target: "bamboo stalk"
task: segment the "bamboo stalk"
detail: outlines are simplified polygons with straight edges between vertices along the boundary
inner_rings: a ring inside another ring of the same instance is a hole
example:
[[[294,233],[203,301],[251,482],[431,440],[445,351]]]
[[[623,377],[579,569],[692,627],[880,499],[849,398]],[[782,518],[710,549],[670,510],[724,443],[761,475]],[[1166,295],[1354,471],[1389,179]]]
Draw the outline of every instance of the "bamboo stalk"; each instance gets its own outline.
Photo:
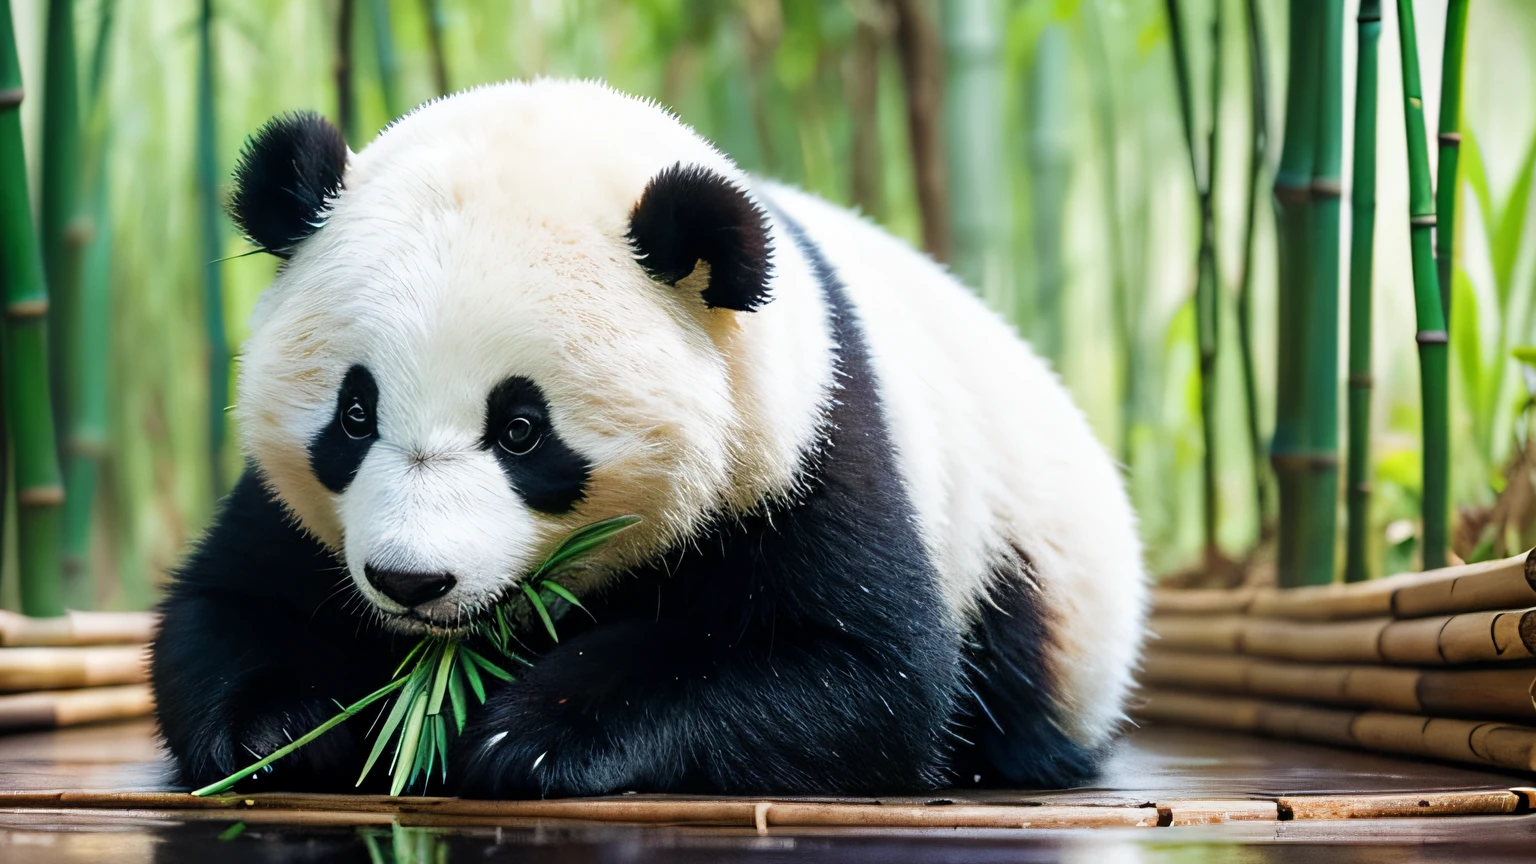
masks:
[[[1416,756],[1528,772],[1536,769],[1536,728],[1500,723],[1432,717],[1391,712],[1358,712],[1303,706],[1252,698],[1208,695],[1166,690],[1144,690],[1141,706],[1135,713],[1138,718],[1164,723],[1264,734],[1275,737],[1354,747],[1370,751]],[[1486,805],[1501,808],[1494,812],[1512,812],[1520,805],[1520,797],[1511,792],[1500,792]]]
[[[1046,24],[1036,41],[1029,83],[1029,133],[1026,137],[1029,169],[1030,220],[1035,276],[1030,342],[1044,356],[1059,364],[1063,355],[1062,336],[1066,330],[1063,302],[1066,283],[1063,242],[1072,159],[1070,151],[1070,46],[1068,33],[1061,23]]]
[[[109,186],[106,177],[107,157],[111,139],[107,112],[101,94],[115,16],[115,4],[109,0],[101,5],[85,95],[88,120],[86,185],[90,190],[88,220],[92,235],[84,253],[70,354],[71,375],[64,454],[65,500],[63,514],[63,568],[66,584],[66,603],[75,608],[88,608],[94,599],[95,586],[89,563],[93,508],[100,462],[107,455],[109,419],[108,370],[111,330],[112,258]],[[137,606],[150,602],[142,591],[126,590],[127,600]]]
[[[1370,495],[1370,407],[1373,384],[1371,361],[1372,305],[1376,169],[1377,85],[1378,52],[1381,30],[1380,0],[1361,0],[1357,17],[1358,31],[1357,70],[1352,176],[1349,326],[1348,437],[1346,480],[1347,517],[1345,582],[1361,582],[1370,578],[1367,543]]]
[[[38,228],[49,292],[51,314],[48,321],[49,365],[56,432],[68,429],[67,409],[71,396],[75,309],[78,302],[82,251],[89,238],[89,226],[82,224],[78,177],[82,165],[80,115],[73,0],[48,0],[46,16],[39,221]]]
[[[355,11],[355,0],[339,0],[338,8],[336,38],[336,51],[333,68],[333,76],[337,97],[337,124],[349,145],[354,146],[358,145],[356,112],[352,78],[353,72],[353,53],[352,46]]]
[[[146,643],[153,637],[158,617],[148,612],[67,612],[63,616],[51,618],[34,618],[0,609],[0,646],[8,647],[27,646],[67,646]]]
[[[1354,663],[1382,663],[1429,666],[1526,660],[1536,656],[1536,607],[1525,609],[1484,611],[1410,619],[1373,618],[1345,621],[1309,622],[1235,616],[1153,617],[1148,625],[1161,647],[1191,651],[1216,651],[1309,662]]]
[[[1215,4],[1212,24],[1211,107],[1210,127],[1205,148],[1198,147],[1188,46],[1184,33],[1179,0],[1165,0],[1183,131],[1200,214],[1200,227],[1194,301],[1199,359],[1200,401],[1203,443],[1202,462],[1202,520],[1205,557],[1208,565],[1217,561],[1219,550],[1217,543],[1218,508],[1216,454],[1217,433],[1216,426],[1216,354],[1218,338],[1218,277],[1214,211],[1214,183],[1217,175],[1219,143],[1219,99],[1222,70],[1222,41],[1223,3]]]
[[[1265,448],[1259,416],[1259,398],[1254,348],[1254,261],[1261,185],[1269,152],[1268,64],[1260,0],[1247,0],[1246,30],[1249,65],[1251,135],[1242,262],[1236,299],[1239,348],[1245,398],[1245,417],[1247,421],[1260,541],[1268,537],[1273,528],[1270,508],[1269,473],[1264,462]]]
[[[1252,616],[1306,620],[1340,620],[1385,616],[1404,618],[1536,606],[1536,551],[1500,560],[1448,567],[1432,571],[1403,573],[1362,583],[1281,589],[1201,590],[1162,590],[1154,592],[1154,611],[1161,615],[1186,616],[1245,612]]]
[[[398,82],[399,74],[398,63],[395,50],[389,4],[389,0],[369,0],[369,17],[374,39],[375,55],[386,114],[392,120],[402,115],[405,109],[400,100]]]
[[[147,679],[147,645],[98,647],[33,647],[0,649],[0,692],[16,692],[36,690],[53,690],[144,683]]]
[[[952,249],[949,192],[939,117],[941,108],[942,74],[938,41],[932,22],[921,0],[890,0],[895,16],[895,37],[905,88],[905,103],[915,189],[922,218],[923,248],[935,261],[950,261]]]
[[[18,565],[23,610],[29,614],[56,615],[63,612],[61,567],[60,512],[63,496],[51,402],[47,347],[48,294],[38,240],[33,227],[20,113],[23,91],[9,0],[0,0],[0,281],[5,303],[5,361],[8,434],[13,446],[17,511]]]
[[[153,710],[153,699],[149,684],[129,685],[6,695],[0,695],[0,731],[12,731],[24,729],[65,727],[86,723],[149,716]]]
[[[201,251],[204,264],[204,322],[207,345],[207,412],[209,472],[214,500],[220,498],[228,488],[225,481],[224,458],[226,435],[226,410],[229,403],[229,374],[230,354],[225,327],[222,271],[223,229],[219,192],[220,175],[217,162],[216,119],[214,102],[215,76],[212,33],[213,15],[212,0],[201,0],[198,28],[198,55],[196,105],[197,130],[196,153],[201,234]]]
[[[981,295],[995,311],[1012,320],[1016,300],[1011,268],[1011,214],[1005,125],[999,107],[1003,102],[1003,33],[1005,16],[998,0],[953,0],[939,5],[945,62],[943,84],[944,153],[950,186],[951,270]]]
[[[1458,173],[1464,45],[1468,4],[1467,0],[1448,0],[1441,69],[1441,94],[1438,135],[1439,154],[1437,170],[1436,197],[1437,226],[1435,256],[1442,311],[1448,329],[1451,312],[1452,277],[1454,263],[1457,199],[1459,187]]]
[[[1282,587],[1331,582],[1331,554],[1328,567],[1321,567],[1317,550],[1309,547],[1312,492],[1309,435],[1313,403],[1307,372],[1307,332],[1314,316],[1316,237],[1313,228],[1313,171],[1317,158],[1322,27],[1308,0],[1289,0],[1290,32],[1284,142],[1274,183],[1279,241],[1278,347],[1276,393],[1276,417],[1271,456],[1279,492],[1277,577]]]
[[[1210,655],[1158,649],[1148,652],[1139,680],[1148,685],[1188,691],[1203,691],[1419,714],[1504,720],[1536,724],[1536,701],[1531,696],[1536,682],[1536,670],[1528,668],[1434,669],[1290,662],[1233,655]]]
[[[885,212],[883,188],[884,173],[879,122],[879,82],[882,56],[889,28],[887,7],[876,3],[852,4],[855,21],[852,52],[847,68],[847,98],[851,129],[851,161],[849,168],[851,201],[860,211],[878,222],[883,219]]]
[[[1430,183],[1421,86],[1412,0],[1397,0],[1409,177],[1412,265],[1420,365],[1422,432],[1423,519],[1422,556],[1424,569],[1440,568],[1446,564],[1449,511],[1448,489],[1449,475],[1448,334],[1432,249],[1436,225],[1435,203]]]
[[[434,85],[437,95],[445,95],[451,92],[443,41],[444,16],[440,0],[422,0],[422,9],[426,27],[432,65]]]

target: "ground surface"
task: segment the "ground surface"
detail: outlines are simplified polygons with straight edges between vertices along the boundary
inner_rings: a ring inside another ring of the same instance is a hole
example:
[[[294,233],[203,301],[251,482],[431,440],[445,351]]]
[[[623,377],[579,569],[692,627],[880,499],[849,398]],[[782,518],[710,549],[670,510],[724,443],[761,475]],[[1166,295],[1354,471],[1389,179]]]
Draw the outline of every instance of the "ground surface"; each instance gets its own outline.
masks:
[[[1062,792],[964,794],[878,803],[918,814],[961,813],[969,804],[1039,808],[1012,812],[1061,813],[1055,824],[1070,824],[1083,813],[1152,813],[1146,827],[1072,828],[912,828],[822,827],[775,824],[796,802],[757,804],[760,831],[751,827],[751,802],[680,802],[686,806],[736,805],[749,807],[746,823],[736,827],[619,824],[550,817],[549,810],[507,809],[494,816],[468,816],[452,801],[427,802],[410,812],[375,798],[327,808],[327,802],[233,802],[224,809],[183,810],[164,782],[165,765],[146,722],[0,738],[0,860],[9,864],[86,861],[140,862],[353,861],[683,862],[729,860],[1044,862],[1530,861],[1536,848],[1536,815],[1519,812],[1501,815],[1285,820],[1286,796],[1406,794],[1463,801],[1483,789],[1496,798],[1529,778],[1209,732],[1152,728],[1135,731],[1121,742],[1096,787]],[[1235,812],[1212,818],[1240,818],[1249,807],[1255,820],[1181,825],[1210,807],[1180,808],[1199,800],[1227,802]],[[833,803],[833,812],[855,812],[860,805]],[[51,795],[74,790],[128,795]],[[394,821],[440,827],[399,827]]]

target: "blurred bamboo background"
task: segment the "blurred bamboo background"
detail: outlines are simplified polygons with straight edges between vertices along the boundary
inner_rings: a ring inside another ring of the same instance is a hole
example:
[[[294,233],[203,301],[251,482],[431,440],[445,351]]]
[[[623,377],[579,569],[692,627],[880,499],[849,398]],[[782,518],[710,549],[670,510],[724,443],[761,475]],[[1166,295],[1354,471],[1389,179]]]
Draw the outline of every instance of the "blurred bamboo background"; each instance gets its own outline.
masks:
[[[1536,340],[1536,246],[1527,239],[1536,147],[1536,5],[1522,0],[1455,1],[1467,46],[1459,110],[1440,111],[1447,3],[1272,0],[694,0],[477,2],[473,0],[9,0],[26,96],[20,108],[40,256],[49,274],[54,355],[54,411],[60,428],[26,433],[57,440],[65,498],[58,519],[65,580],[47,606],[142,608],[240,468],[236,433],[223,423],[246,318],[275,267],[232,233],[219,209],[241,141],[271,114],[310,107],[335,119],[358,150],[393,117],[447,90],[533,75],[596,77],[669,106],[749,170],[783,179],[861,211],[943,259],[1053,359],[1106,445],[1124,461],[1154,571],[1236,572],[1226,565],[1305,553],[1324,578],[1345,570],[1345,473],[1356,490],[1351,577],[1411,570],[1421,562],[1423,429],[1410,236],[1409,158],[1398,22],[1403,8],[1416,10],[1422,117],[1440,120],[1423,172],[1441,164],[1441,245],[1449,313],[1447,418],[1450,557],[1471,560],[1505,556],[1535,544],[1528,410],[1536,379],[1513,355]],[[1332,213],[1342,239],[1372,200],[1338,206],[1364,164],[1375,171],[1374,230],[1299,258],[1281,256],[1274,192],[1297,88],[1317,86],[1331,124],[1305,155],[1308,213]],[[1315,465],[1334,464],[1297,488],[1321,515],[1287,548],[1269,452],[1293,332],[1308,345],[1337,344],[1332,367],[1320,347],[1301,353],[1324,409],[1279,442]],[[1310,268],[1333,308],[1311,311],[1323,327],[1282,332],[1281,260]],[[1356,116],[1357,18],[1361,6],[1380,9],[1373,36],[1375,117]],[[21,608],[17,527],[31,519],[25,499],[6,510],[0,606]],[[1370,449],[1350,472],[1338,470],[1345,390],[1369,393],[1348,414]],[[1374,250],[1364,281],[1370,326],[1349,332],[1349,267]],[[1364,163],[1352,142],[1371,119],[1377,146]],[[1312,10],[1302,43],[1288,44],[1297,9]],[[18,456],[11,483],[40,482]],[[1459,160],[1447,192],[1446,153]]]

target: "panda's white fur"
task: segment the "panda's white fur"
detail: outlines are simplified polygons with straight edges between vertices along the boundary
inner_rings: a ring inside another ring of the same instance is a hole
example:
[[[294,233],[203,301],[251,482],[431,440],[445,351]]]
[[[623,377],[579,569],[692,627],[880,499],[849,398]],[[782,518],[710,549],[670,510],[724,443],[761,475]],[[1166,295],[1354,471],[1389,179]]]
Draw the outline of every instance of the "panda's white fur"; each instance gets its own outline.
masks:
[[[236,413],[246,454],[303,528],[340,556],[358,589],[391,625],[409,631],[455,626],[507,593],[571,528],[603,517],[636,512],[645,522],[606,550],[606,561],[569,584],[578,594],[597,589],[606,576],[689,542],[719,515],[761,512],[800,494],[838,387],[827,297],[784,219],[799,225],[840,277],[862,328],[901,477],[952,629],[962,632],[974,622],[1003,571],[1041,601],[1054,720],[1077,745],[1098,749],[1118,728],[1142,637],[1146,585],[1134,518],[1118,470],[1055,375],[998,316],[931,260],[857,216],[798,191],[751,178],[665,110],[594,83],[541,80],[482,87],[427,104],[399,121],[347,162],[343,192],[328,206],[322,229],[298,246],[258,304],[241,364]],[[636,203],[659,172],[678,164],[708,168],[745,189],[770,214],[771,301],[751,313],[706,306],[707,263],[671,289],[637,268],[627,231]],[[568,514],[541,514],[522,501],[481,441],[487,391],[508,375],[528,376],[542,386],[558,434],[592,464],[584,496]],[[305,448],[336,416],[338,383],[356,362],[379,370],[378,438],[345,490],[335,495],[317,480]],[[369,584],[363,565],[454,573],[458,585],[407,621],[405,608]]]

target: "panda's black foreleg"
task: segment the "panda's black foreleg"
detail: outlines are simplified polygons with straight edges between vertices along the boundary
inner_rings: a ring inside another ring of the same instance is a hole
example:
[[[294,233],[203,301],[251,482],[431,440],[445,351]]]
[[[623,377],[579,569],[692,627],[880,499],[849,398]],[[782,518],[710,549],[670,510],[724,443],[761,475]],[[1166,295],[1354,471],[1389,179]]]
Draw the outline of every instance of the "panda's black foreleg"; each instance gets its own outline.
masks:
[[[336,705],[359,698],[389,680],[394,645],[363,622],[336,560],[295,526],[249,471],[226,500],[212,529],[179,571],[160,609],[162,619],[152,652],[152,678],[161,733],[176,763],[180,782],[197,788],[271,753],[336,714]],[[368,718],[354,719],[274,764],[272,768],[242,782],[240,789],[270,788],[299,791],[351,791],[361,762],[362,724]]]
[[[494,693],[458,744],[451,777],[461,781],[460,794],[491,797],[589,795],[628,790],[737,794],[812,792],[876,793],[941,785],[945,750],[942,733],[952,702],[953,661],[941,645],[914,645],[901,633],[884,642],[784,619],[731,645],[733,634],[705,633],[677,620],[633,621],[594,629],[545,656],[518,681]]]

